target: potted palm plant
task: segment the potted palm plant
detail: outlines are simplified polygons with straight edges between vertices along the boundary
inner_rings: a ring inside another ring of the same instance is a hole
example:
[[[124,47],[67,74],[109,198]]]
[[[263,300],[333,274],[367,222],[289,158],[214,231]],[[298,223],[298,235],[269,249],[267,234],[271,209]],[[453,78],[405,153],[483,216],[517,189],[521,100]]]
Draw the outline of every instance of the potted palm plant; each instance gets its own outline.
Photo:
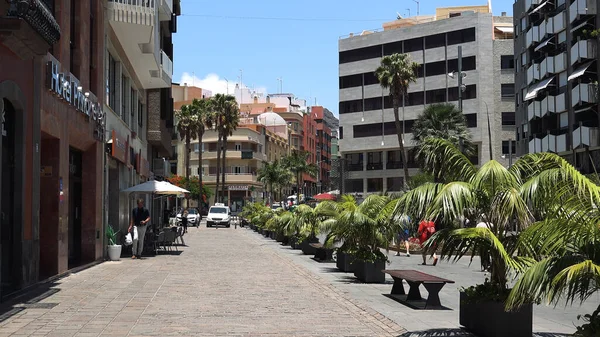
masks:
[[[319,243],[318,235],[320,231],[321,224],[326,221],[335,217],[336,215],[336,203],[329,201],[320,202],[315,208],[313,208],[307,205],[300,205],[296,210],[296,215],[298,216],[299,220],[300,247],[305,255],[315,255],[317,249],[310,244]]]
[[[553,162],[544,173],[536,176],[525,187],[523,192],[530,197],[528,201],[540,211],[542,220],[532,225],[521,234],[517,246],[521,254],[533,258],[536,262],[521,276],[512,289],[507,301],[507,309],[517,308],[532,299],[556,305],[561,302],[568,304],[578,301],[582,303],[600,291],[600,211],[600,186],[581,174],[571,165],[562,158],[548,155],[546,162]],[[575,336],[588,337],[600,335],[600,305],[593,313],[580,317],[586,322],[577,328]]]
[[[423,142],[419,154],[426,166],[435,170],[434,175],[446,183],[427,183],[412,190],[401,197],[396,211],[407,214],[419,208],[431,219],[436,219],[437,224],[447,224],[448,228],[440,228],[426,243],[426,248],[441,247],[441,258],[456,261],[470,253],[478,253],[489,273],[489,278],[482,284],[466,288],[460,294],[460,324],[478,335],[485,337],[516,336],[530,336],[532,332],[532,303],[528,298],[520,307],[510,311],[505,310],[505,302],[510,292],[508,285],[511,275],[519,275],[532,262],[531,258],[516,256],[516,241],[520,232],[531,224],[534,217],[522,188],[543,169],[544,157],[533,153],[522,157],[509,170],[493,159],[477,169],[466,156],[448,141],[431,137]],[[475,228],[454,228],[450,226],[458,218],[467,219]]]
[[[117,235],[118,231],[115,232],[111,225],[106,226],[106,234],[105,232],[108,242],[107,248],[109,259],[112,261],[119,261],[121,256],[122,246],[116,244],[117,240]]]

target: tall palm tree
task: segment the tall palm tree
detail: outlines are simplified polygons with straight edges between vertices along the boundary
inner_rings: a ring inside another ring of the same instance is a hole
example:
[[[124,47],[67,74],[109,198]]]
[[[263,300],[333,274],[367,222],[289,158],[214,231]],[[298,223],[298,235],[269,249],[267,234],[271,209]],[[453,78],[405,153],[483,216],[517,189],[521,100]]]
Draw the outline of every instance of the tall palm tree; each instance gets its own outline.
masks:
[[[198,203],[201,210],[203,207],[203,202],[204,198],[203,189],[203,163],[202,140],[207,128],[210,129],[212,128],[213,120],[213,113],[211,105],[212,105],[211,101],[203,99],[202,100],[194,99],[191,104],[191,108],[194,112],[197,117],[197,124],[196,122],[197,131],[196,131],[200,146],[199,153],[199,183],[200,193]]]
[[[299,193],[302,174],[308,174],[311,176],[316,176],[318,168],[317,165],[307,162],[310,155],[310,152],[304,152],[294,151],[289,155],[283,158],[284,167],[290,170],[294,174],[296,181],[296,192],[297,202],[300,203],[300,193]]]
[[[223,193],[222,198],[224,198],[225,192],[226,160],[227,147],[228,145],[227,140],[229,136],[231,136],[236,129],[239,124],[240,117],[239,114],[239,109],[234,96],[228,95],[227,98],[228,102],[229,103],[225,105],[225,109],[222,115],[222,120],[220,124],[221,134],[223,146],[222,161],[222,177],[221,182],[223,189],[222,188]]]
[[[382,88],[389,89],[389,94],[392,100],[395,123],[399,145],[401,158],[403,164],[404,174],[404,180],[406,184],[409,180],[408,163],[403,141],[403,131],[400,123],[399,114],[399,110],[400,104],[403,104],[403,99],[407,93],[410,84],[416,82],[418,64],[411,61],[409,55],[405,54],[393,54],[382,58],[380,66],[376,69],[375,74]]]
[[[184,161],[186,182],[186,186],[189,190],[190,162],[190,147],[191,141],[197,139],[198,123],[198,117],[197,110],[191,105],[183,105],[180,110],[175,112],[175,115],[177,119],[177,130],[179,133],[181,139],[185,141],[185,152]]]
[[[230,95],[217,94],[211,98],[211,106],[214,113],[213,117],[214,123],[214,127],[218,134],[217,145],[217,171],[214,203],[222,201],[223,196],[220,192],[220,186],[221,170],[224,178],[225,170],[224,162],[221,168],[221,151],[227,146],[226,142],[223,142],[223,136],[224,124],[226,124],[226,115],[229,115],[228,111],[232,109],[232,104],[235,104],[235,97]]]

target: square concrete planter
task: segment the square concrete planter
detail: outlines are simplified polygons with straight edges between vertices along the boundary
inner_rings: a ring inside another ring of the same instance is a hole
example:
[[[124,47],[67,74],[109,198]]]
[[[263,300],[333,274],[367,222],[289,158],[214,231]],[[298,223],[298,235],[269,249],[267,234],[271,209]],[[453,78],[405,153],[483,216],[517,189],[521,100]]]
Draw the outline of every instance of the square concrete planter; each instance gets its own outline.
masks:
[[[361,260],[357,260],[353,263],[355,264],[354,271],[354,275],[361,281],[365,283],[385,283],[385,273],[382,271],[385,270],[385,261],[370,262],[366,262]]]
[[[294,236],[290,238],[290,244],[292,249],[301,249],[300,246],[300,244],[298,242],[298,238]]]
[[[329,248],[321,247],[316,249],[316,252],[314,258],[321,261],[329,261],[333,260],[333,249]]]
[[[464,292],[460,292],[459,323],[471,332],[481,337],[532,336],[533,312],[533,305],[531,304],[522,306],[519,310],[512,312],[505,312],[504,307],[504,303],[491,301],[478,303],[466,303],[466,296]]]
[[[347,272],[353,272],[354,270],[354,262],[353,264],[354,259],[352,255],[347,253],[338,251],[337,256],[336,262],[336,266],[340,271]]]
[[[312,243],[319,243],[319,239],[317,238],[306,238],[300,245],[301,248],[304,255],[315,255],[317,250],[318,249],[310,245]]]

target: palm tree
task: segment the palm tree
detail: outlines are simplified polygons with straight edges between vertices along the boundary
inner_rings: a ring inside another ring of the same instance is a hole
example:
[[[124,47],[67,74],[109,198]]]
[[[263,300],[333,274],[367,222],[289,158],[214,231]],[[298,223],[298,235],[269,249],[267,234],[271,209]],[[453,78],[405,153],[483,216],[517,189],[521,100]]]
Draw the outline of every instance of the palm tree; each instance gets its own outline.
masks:
[[[222,120],[220,126],[223,147],[222,166],[222,177],[221,181],[223,188],[223,193],[222,198],[224,198],[225,191],[226,161],[226,155],[228,143],[227,142],[228,137],[231,136],[236,129],[239,124],[240,117],[239,114],[239,109],[235,100],[235,96],[228,95],[227,100],[228,104],[225,105],[225,109],[222,115]]]
[[[186,186],[189,190],[190,161],[190,147],[191,141],[197,139],[198,123],[198,117],[197,110],[191,105],[183,105],[180,110],[175,112],[175,115],[177,119],[177,130],[179,133],[181,139],[185,141],[185,155],[184,160],[186,182]]]
[[[318,167],[314,164],[307,162],[310,155],[310,152],[304,152],[294,151],[283,159],[284,166],[292,172],[295,176],[296,182],[297,202],[300,203],[300,193],[299,193],[302,174],[308,174],[311,176],[315,176],[317,173]]]
[[[406,184],[409,180],[408,163],[403,141],[403,131],[400,123],[399,114],[399,110],[400,104],[404,104],[403,99],[407,93],[410,84],[416,82],[417,76],[416,72],[418,64],[411,61],[409,55],[405,54],[393,54],[382,58],[380,66],[376,69],[375,74],[382,88],[389,89],[389,94],[392,100],[395,122],[399,145],[401,158],[403,164],[404,174],[404,180]]]
[[[467,127],[466,119],[460,110],[459,110],[452,104],[442,103],[428,105],[423,112],[417,119],[412,127],[413,139],[418,150],[420,150],[421,145],[426,138],[430,137],[444,139],[448,141],[461,150],[468,156],[473,155],[475,147],[473,143],[471,134]]]
[[[299,205],[294,214],[299,218],[299,225],[298,232],[303,238],[310,239],[316,238],[320,231],[320,229],[326,221],[333,219],[337,216],[337,208],[335,202],[327,201],[320,202],[315,208],[305,204]]]
[[[281,167],[279,162],[277,160],[271,163],[265,162],[262,168],[258,170],[258,175],[257,179],[261,182],[266,186],[268,186],[269,192],[269,205],[272,205],[273,201],[274,185],[279,182],[281,174]]]
[[[218,134],[217,147],[217,172],[214,203],[222,201],[223,195],[220,195],[220,172],[223,171],[223,179],[225,174],[225,163],[221,168],[221,150],[227,146],[227,142],[223,142],[223,131],[227,124],[226,115],[230,115],[229,111],[232,109],[232,105],[235,104],[235,97],[230,95],[217,94],[211,98],[211,105],[214,112],[214,126]]]
[[[203,171],[202,173],[203,163],[202,140],[205,132],[208,127],[208,129],[212,128],[213,119],[213,115],[211,107],[211,101],[202,99],[203,100],[194,99],[190,107],[197,119],[196,128],[197,126],[196,133],[200,145],[199,154],[199,184],[200,192],[198,204],[202,210],[204,197],[203,190]]]
[[[418,219],[435,219],[441,227],[446,227],[436,232],[426,244],[431,247],[435,244],[442,244],[441,252],[442,258],[458,260],[468,252],[479,252],[482,257],[489,257],[490,280],[485,284],[499,294],[506,294],[509,275],[513,272],[523,272],[531,259],[514,256],[516,248],[515,242],[517,237],[514,233],[527,228],[534,220],[528,199],[521,191],[521,187],[543,170],[543,164],[547,159],[538,154],[530,154],[523,157],[508,170],[494,159],[477,169],[466,156],[447,140],[428,138],[421,145],[426,148],[424,160],[427,165],[447,174],[446,179],[450,183],[426,183],[404,194],[399,200],[396,206],[395,215],[407,214]],[[484,227],[454,229],[457,219],[467,219],[472,225],[484,223]]]
[[[531,300],[544,300],[549,304],[557,304],[562,301],[572,304],[576,299],[582,303],[600,290],[600,215],[600,187],[579,172],[561,157],[548,156],[545,162],[550,164],[543,173],[535,177],[523,187],[523,193],[529,197],[529,202],[539,210],[539,217],[544,219],[529,227],[519,238],[518,247],[520,254],[537,259],[536,263],[524,273],[513,288],[507,302],[507,308],[515,308]],[[597,321],[600,310],[599,305],[594,314]]]

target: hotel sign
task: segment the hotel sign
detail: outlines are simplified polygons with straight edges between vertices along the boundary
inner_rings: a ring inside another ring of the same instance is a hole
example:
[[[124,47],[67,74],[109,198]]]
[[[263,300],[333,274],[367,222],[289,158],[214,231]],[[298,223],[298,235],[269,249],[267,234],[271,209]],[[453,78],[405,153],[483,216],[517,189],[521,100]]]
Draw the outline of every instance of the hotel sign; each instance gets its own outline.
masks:
[[[228,185],[228,190],[231,191],[246,191],[248,190],[248,186],[246,185]]]
[[[123,163],[127,163],[127,144],[123,138],[114,130],[112,132],[112,148],[111,155]]]
[[[69,72],[60,72],[61,66],[58,61],[50,57],[50,60],[47,62],[46,77],[47,86],[49,90],[82,113],[96,121],[101,123],[104,116],[100,104],[97,100],[96,96],[87,91],[83,90],[79,80]]]

